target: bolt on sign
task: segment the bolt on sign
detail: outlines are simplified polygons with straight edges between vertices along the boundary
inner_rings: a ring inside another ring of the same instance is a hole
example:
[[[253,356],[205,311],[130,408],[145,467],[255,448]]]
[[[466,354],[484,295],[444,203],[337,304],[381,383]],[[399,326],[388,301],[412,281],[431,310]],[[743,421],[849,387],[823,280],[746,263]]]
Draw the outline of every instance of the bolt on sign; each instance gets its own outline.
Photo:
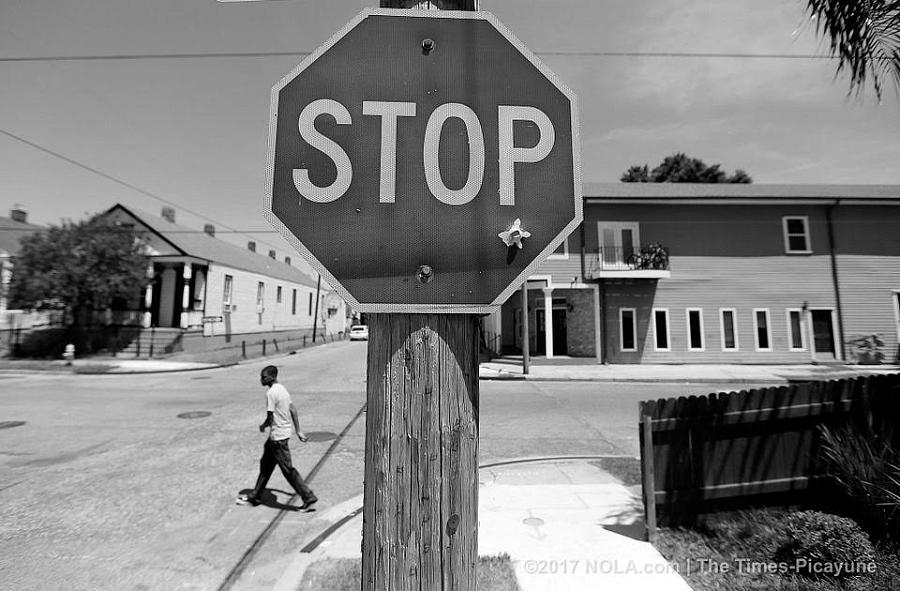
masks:
[[[486,313],[501,305],[582,220],[581,178],[576,96],[490,13],[481,12],[366,9],[274,86],[272,91],[267,168],[266,217],[354,308],[366,312]]]

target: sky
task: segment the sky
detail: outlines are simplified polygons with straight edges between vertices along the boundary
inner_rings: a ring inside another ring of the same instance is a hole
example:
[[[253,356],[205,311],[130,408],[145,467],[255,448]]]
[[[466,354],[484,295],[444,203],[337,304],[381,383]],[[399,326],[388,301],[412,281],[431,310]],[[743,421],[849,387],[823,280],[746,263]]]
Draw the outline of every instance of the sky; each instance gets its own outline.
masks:
[[[0,0],[0,216],[19,204],[29,212],[29,222],[47,224],[79,219],[121,203],[158,214],[163,205],[175,203],[178,223],[199,228],[213,222],[219,237],[242,245],[251,239],[286,256],[293,250],[262,217],[270,88],[361,10],[378,3],[347,0],[279,0],[267,2],[218,2],[214,0]],[[578,95],[584,182],[615,182],[631,164],[657,165],[665,156],[681,151],[727,170],[745,169],[757,183],[900,184],[900,101],[890,85],[880,105],[871,90],[849,96],[847,77],[835,75],[836,65],[805,12],[806,0],[566,0],[482,0],[480,8],[492,13]]]

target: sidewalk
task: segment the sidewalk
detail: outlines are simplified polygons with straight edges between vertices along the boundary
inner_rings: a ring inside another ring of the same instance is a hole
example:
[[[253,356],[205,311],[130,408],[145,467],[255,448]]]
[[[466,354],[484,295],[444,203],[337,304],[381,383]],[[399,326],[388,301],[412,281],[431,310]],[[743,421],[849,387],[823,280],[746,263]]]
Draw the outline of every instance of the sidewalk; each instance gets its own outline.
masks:
[[[207,363],[171,360],[167,359],[127,359],[108,357],[94,357],[82,359],[76,359],[70,365],[60,360],[20,360],[0,359],[0,372],[26,373],[31,372],[73,374],[134,374],[178,372],[204,370],[230,366],[235,364]]]
[[[804,365],[672,364],[624,364],[606,365],[580,358],[534,359],[527,375],[523,375],[521,358],[505,357],[481,363],[478,376],[483,380],[584,381],[625,382],[660,382],[758,384],[766,383],[784,384],[790,381],[825,380],[875,374],[898,373],[900,369],[899,365],[856,365],[850,364]],[[88,374],[130,374],[180,372],[213,369],[290,355],[290,350],[266,357],[255,357],[244,360],[202,361],[179,360],[177,356],[171,358],[143,359],[112,357],[93,357],[77,359],[69,366],[62,360],[0,359],[0,371],[25,372],[31,371]]]
[[[490,556],[506,553],[511,557],[521,591],[543,591],[549,589],[563,589],[571,591],[690,591],[690,587],[652,546],[641,539],[644,532],[640,485],[629,486],[599,466],[599,461],[579,459],[524,460],[482,467],[479,472],[479,555]],[[275,591],[296,591],[307,567],[315,561],[327,558],[360,558],[362,515],[358,513],[323,539],[315,548],[308,547],[299,553],[276,586]],[[362,497],[357,497],[321,516],[334,523],[362,507]]]
[[[542,359],[530,364],[528,375],[523,375],[521,358],[498,358],[480,365],[480,379],[493,380],[577,381],[636,382],[733,383],[763,383],[784,384],[790,381],[823,380],[836,379],[863,375],[893,373],[900,372],[900,365],[854,365],[850,364],[800,365],[675,364],[623,364],[609,365],[586,363],[582,360],[555,359],[552,364]]]

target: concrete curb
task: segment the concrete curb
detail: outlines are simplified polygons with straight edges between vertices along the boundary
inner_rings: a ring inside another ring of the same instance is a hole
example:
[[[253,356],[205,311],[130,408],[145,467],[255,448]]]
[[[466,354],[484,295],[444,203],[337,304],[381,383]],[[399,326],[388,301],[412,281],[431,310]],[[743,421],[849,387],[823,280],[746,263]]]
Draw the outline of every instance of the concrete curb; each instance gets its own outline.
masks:
[[[633,383],[721,383],[744,384],[760,384],[764,383],[779,384],[786,384],[791,380],[807,378],[789,378],[781,379],[763,378],[759,379],[739,378],[734,379],[720,378],[625,378],[599,377],[595,378],[573,377],[512,376],[511,376],[479,376],[479,380],[490,381],[525,381],[548,382],[586,382]]]
[[[93,362],[88,358],[80,360],[87,366],[102,367],[107,367],[111,369],[104,371],[77,371],[78,365],[66,366],[48,366],[35,363],[33,367],[4,367],[0,360],[0,374],[7,373],[23,373],[32,372],[46,374],[88,376],[158,374],[202,371],[225,368],[283,358],[292,356],[308,350],[346,341],[336,341],[332,343],[327,343],[270,355],[262,356],[225,363],[210,363],[200,367],[178,367],[153,369],[123,368],[113,362],[99,361]],[[163,363],[204,363],[202,362],[182,362],[171,360],[159,359],[157,360],[148,360],[147,364],[156,361]],[[128,362],[133,360],[121,360]]]

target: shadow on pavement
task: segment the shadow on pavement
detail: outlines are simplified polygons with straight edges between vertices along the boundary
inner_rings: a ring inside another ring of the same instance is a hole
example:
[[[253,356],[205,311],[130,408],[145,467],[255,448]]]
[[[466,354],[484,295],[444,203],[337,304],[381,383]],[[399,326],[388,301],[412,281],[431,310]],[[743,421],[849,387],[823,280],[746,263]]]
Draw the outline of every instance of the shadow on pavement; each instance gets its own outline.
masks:
[[[269,508],[288,511],[298,511],[299,507],[297,506],[284,504],[278,501],[278,496],[276,496],[276,492],[289,498],[293,497],[293,493],[291,493],[277,489],[265,489],[260,496],[260,506],[264,506]],[[252,489],[247,488],[239,491],[238,495],[242,495],[251,493]]]

